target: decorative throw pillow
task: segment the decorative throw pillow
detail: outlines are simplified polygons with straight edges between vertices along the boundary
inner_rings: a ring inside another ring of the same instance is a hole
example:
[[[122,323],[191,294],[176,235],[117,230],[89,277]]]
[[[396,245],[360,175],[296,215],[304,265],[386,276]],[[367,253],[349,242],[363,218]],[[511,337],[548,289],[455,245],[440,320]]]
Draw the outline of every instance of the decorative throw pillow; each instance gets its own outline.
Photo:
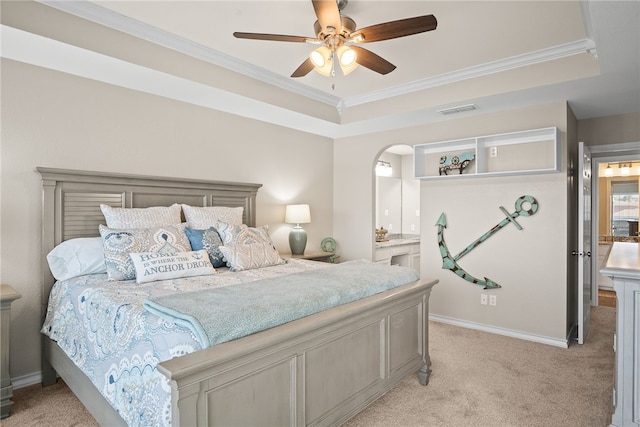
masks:
[[[210,227],[218,227],[218,222],[224,222],[235,225],[239,225],[242,224],[244,207],[222,207],[218,206],[214,207],[195,207],[188,205],[182,203],[182,208],[189,227],[195,229],[207,229]]]
[[[224,245],[241,244],[245,244],[261,242],[269,243],[275,250],[275,246],[272,241],[268,232],[268,226],[263,226],[255,228],[244,225],[246,224],[234,225],[223,222],[220,222],[217,230],[224,244]]]
[[[100,237],[92,237],[90,238],[77,238],[68,240],[63,242],[57,246],[47,255],[47,259],[52,275],[58,280],[65,280],[84,275],[106,273],[105,259],[102,238]]]
[[[228,265],[232,271],[239,271],[259,268],[274,265],[284,264],[286,261],[281,257],[276,249],[270,244],[266,242],[256,242],[258,243],[240,244],[236,244],[228,246],[221,246],[220,249],[224,255]]]
[[[99,229],[103,241],[106,267],[109,280],[114,281],[135,279],[135,269],[129,255],[130,253],[151,252],[170,253],[191,251],[191,247],[189,241],[184,232],[185,225],[168,226],[136,229],[112,229],[100,224]]]
[[[174,204],[168,207],[128,208],[117,208],[101,203],[100,207],[106,221],[107,227],[120,229],[127,228],[145,228],[176,224],[181,224],[181,208],[179,204]]]
[[[170,253],[151,252],[139,253],[131,253],[130,257],[135,267],[136,281],[138,284],[154,281],[179,278],[217,274],[209,260],[207,252],[203,250],[198,251],[194,251]]]
[[[198,230],[189,228],[185,228],[185,232],[190,242],[193,251],[205,249],[208,254],[211,264],[216,268],[226,266],[226,262],[222,253],[219,248],[223,244],[221,239],[215,228],[211,227],[209,229],[203,230]]]

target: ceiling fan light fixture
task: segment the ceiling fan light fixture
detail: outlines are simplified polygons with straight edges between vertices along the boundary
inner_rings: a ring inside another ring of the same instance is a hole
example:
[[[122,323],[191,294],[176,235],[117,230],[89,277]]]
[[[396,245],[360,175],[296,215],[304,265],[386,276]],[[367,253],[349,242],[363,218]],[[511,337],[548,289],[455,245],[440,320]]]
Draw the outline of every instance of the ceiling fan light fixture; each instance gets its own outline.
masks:
[[[327,46],[322,46],[311,52],[310,57],[316,71],[324,76],[330,76],[332,69],[332,64],[331,60],[332,54],[331,50]]]
[[[320,51],[320,48],[311,52],[310,57],[311,61],[312,61],[315,67],[320,67],[320,68],[324,66],[326,62],[325,58]]]
[[[352,72],[359,65],[356,61],[357,57],[356,51],[344,45],[339,47],[336,52],[338,59],[339,64],[342,71],[345,76]]]
[[[355,63],[357,56],[356,51],[352,49],[347,46],[341,46],[337,51],[341,66],[349,66]]]

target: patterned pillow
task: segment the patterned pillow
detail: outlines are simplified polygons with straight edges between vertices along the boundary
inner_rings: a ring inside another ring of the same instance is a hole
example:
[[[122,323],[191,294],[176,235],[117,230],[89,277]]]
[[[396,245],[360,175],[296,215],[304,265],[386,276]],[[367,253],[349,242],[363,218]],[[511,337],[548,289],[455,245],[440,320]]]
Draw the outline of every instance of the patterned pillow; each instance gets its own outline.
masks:
[[[127,228],[148,228],[181,223],[181,208],[179,204],[174,204],[168,207],[161,207],[163,206],[143,208],[117,208],[101,203],[100,207],[106,221],[107,227],[120,229]]]
[[[210,261],[213,266],[217,268],[226,266],[226,261],[219,247],[223,245],[222,241],[215,228],[211,227],[206,230],[199,230],[188,228],[184,230],[191,244],[192,250],[206,250],[209,256]]]
[[[209,261],[207,252],[204,250],[195,251],[171,253],[150,252],[142,253],[131,253],[130,257],[135,267],[136,277],[136,282],[140,284],[153,281],[216,274],[215,270]]]
[[[130,253],[151,252],[170,253],[191,251],[190,243],[184,232],[185,225],[168,226],[136,229],[113,229],[100,224],[99,230],[103,240],[106,267],[109,281],[131,280],[136,278],[134,265],[130,258]]]
[[[269,243],[275,250],[275,246],[268,232],[268,226],[263,226],[255,228],[244,225],[246,224],[234,225],[223,222],[220,222],[217,229],[224,245],[241,244],[245,244],[261,242]]]
[[[224,256],[231,271],[239,271],[259,268],[274,265],[284,264],[286,261],[281,257],[276,249],[270,244],[266,242],[255,242],[257,243],[240,244],[236,244],[228,246],[221,246],[220,249]]]
[[[238,207],[233,208],[229,207],[194,207],[186,204],[182,204],[182,208],[189,227],[195,229],[207,229],[210,227],[217,227],[220,221],[235,225],[241,225],[242,223],[244,207]]]

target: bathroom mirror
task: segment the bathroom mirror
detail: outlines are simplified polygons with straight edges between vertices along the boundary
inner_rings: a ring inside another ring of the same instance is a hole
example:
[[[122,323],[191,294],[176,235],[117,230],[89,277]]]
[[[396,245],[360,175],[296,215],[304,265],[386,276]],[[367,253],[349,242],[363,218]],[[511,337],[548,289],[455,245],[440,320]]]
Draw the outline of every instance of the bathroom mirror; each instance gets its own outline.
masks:
[[[402,214],[402,179],[395,177],[377,176],[377,191],[376,228],[384,227],[390,233],[402,233],[402,228],[401,216]]]
[[[404,144],[391,147],[381,154],[378,159],[378,165],[382,162],[385,169],[376,172],[375,228],[383,227],[388,230],[389,235],[420,235],[420,220],[419,216],[420,202],[420,182],[413,177],[413,148]],[[379,172],[387,176],[380,176]]]

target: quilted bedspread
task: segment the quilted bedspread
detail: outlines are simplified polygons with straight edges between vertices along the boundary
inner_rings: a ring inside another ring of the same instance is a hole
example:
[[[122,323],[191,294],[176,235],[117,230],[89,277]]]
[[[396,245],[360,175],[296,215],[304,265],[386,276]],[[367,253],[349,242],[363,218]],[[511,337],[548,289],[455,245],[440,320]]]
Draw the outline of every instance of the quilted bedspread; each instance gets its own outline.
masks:
[[[56,283],[51,291],[47,313],[42,332],[56,342],[68,356],[87,376],[130,426],[170,426],[171,415],[170,388],[167,379],[156,369],[159,362],[200,350],[202,346],[189,328],[161,318],[147,311],[143,306],[144,301],[168,295],[173,295],[252,282],[322,268],[334,268],[334,265],[301,260],[291,260],[286,264],[239,272],[223,271],[219,274],[138,284],[134,281],[108,282],[105,274],[83,276]]]
[[[408,268],[378,264],[368,261],[360,260],[343,263],[329,269],[314,270],[227,287],[210,289],[203,289],[192,292],[161,296],[144,302],[145,308],[167,321],[185,326],[190,329],[203,348],[242,337],[382,292],[419,279],[417,272]]]

